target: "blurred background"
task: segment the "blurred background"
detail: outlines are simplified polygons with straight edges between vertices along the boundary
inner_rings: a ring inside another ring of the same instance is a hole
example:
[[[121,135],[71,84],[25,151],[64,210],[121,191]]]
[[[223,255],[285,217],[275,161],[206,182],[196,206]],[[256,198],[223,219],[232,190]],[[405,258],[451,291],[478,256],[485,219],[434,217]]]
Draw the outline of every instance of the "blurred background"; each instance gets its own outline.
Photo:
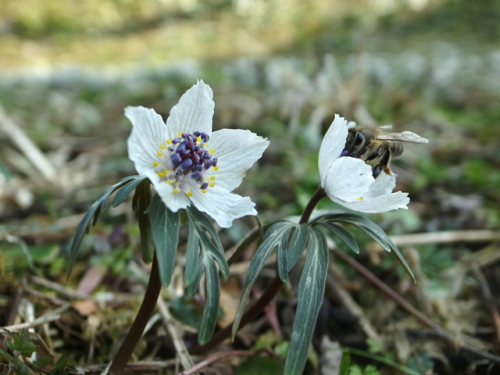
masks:
[[[85,239],[71,281],[65,282],[66,257],[72,234],[83,215],[103,189],[136,171],[127,157],[126,141],[132,127],[122,113],[127,104],[152,107],[165,118],[183,93],[200,78],[213,87],[215,104],[214,128],[247,128],[272,141],[259,164],[250,170],[238,192],[253,198],[263,222],[301,213],[319,183],[317,156],[322,137],[336,113],[364,125],[393,125],[393,131],[411,130],[430,140],[428,145],[407,145],[405,155],[393,163],[399,190],[411,193],[409,209],[369,216],[390,234],[395,235],[420,280],[418,286],[412,285],[398,263],[359,234],[364,249],[358,259],[455,336],[484,351],[499,352],[500,330],[494,323],[497,302],[487,305],[499,290],[500,160],[500,0],[461,1],[453,0],[307,0],[85,0],[3,0],[0,4],[0,313],[0,325],[9,324],[9,306],[20,283],[28,284],[24,299],[44,312],[52,303],[36,293],[56,293],[40,279],[96,295],[115,295],[143,291],[148,268],[141,263],[137,227],[129,203],[107,211]],[[489,363],[475,364],[476,358],[452,351],[435,338],[404,339],[405,353],[395,338],[400,329],[412,331],[419,325],[339,260],[339,283],[351,294],[386,342],[384,348],[367,345],[365,334],[340,300],[328,298],[322,322],[330,339],[395,360],[423,374],[442,373],[486,373]],[[83,364],[105,363],[116,346],[115,335],[129,327],[138,298],[123,301],[124,307],[111,323],[108,305],[91,313],[72,316],[68,325],[81,336],[73,335],[59,327],[52,340],[53,349]],[[223,292],[221,325],[233,320],[244,267]],[[228,249],[256,224],[248,217],[220,233]],[[191,310],[194,327],[200,304],[180,298],[179,289],[168,292],[184,316]],[[380,362],[359,360],[357,374],[369,374],[367,365],[384,374],[398,373]],[[144,344],[136,359],[151,357],[150,347]],[[90,336],[88,316],[100,317]],[[292,324],[282,317],[283,341]],[[480,292],[489,285],[494,293],[490,300]],[[318,357],[329,351],[321,349],[318,336],[315,347]],[[265,329],[260,327],[249,340],[253,343]],[[320,208],[340,209],[325,200]],[[416,240],[408,236],[412,233],[423,234]],[[155,353],[169,353],[168,345]]]

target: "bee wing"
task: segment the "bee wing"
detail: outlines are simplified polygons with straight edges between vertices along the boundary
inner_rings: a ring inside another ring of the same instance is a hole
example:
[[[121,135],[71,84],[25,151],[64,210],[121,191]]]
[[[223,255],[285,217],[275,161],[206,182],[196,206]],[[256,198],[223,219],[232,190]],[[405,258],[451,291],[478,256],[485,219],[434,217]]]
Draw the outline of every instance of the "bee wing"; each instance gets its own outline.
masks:
[[[393,125],[383,125],[378,127],[381,129],[392,129]]]
[[[405,132],[397,133],[392,133],[384,135],[377,136],[375,139],[379,140],[396,141],[412,143],[421,143],[419,144],[427,143],[430,141],[429,140],[418,135],[418,134],[408,131],[403,131]]]

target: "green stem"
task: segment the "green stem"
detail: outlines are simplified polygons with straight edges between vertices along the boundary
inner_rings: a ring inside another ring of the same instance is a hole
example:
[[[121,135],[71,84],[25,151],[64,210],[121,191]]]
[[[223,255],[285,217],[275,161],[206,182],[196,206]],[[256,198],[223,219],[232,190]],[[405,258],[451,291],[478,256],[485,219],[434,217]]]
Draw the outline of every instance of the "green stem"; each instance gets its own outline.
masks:
[[[161,289],[161,283],[156,253],[153,258],[152,266],[150,276],[145,295],[137,315],[126,337],[113,360],[110,368],[109,373],[116,375],[121,373],[126,365],[139,341],[141,338],[145,328],[155,308]]]
[[[262,312],[267,305],[272,301],[281,288],[283,284],[278,275],[276,276],[266,290],[250,309],[246,311],[243,315],[238,328],[240,329],[253,320],[258,314]],[[203,346],[194,348],[191,352],[194,354],[207,352],[217,346],[226,339],[231,337],[233,323],[214,334],[211,340]],[[320,186],[309,202],[304,211],[299,222],[301,224],[307,223],[314,208],[321,199],[327,196],[325,192]]]

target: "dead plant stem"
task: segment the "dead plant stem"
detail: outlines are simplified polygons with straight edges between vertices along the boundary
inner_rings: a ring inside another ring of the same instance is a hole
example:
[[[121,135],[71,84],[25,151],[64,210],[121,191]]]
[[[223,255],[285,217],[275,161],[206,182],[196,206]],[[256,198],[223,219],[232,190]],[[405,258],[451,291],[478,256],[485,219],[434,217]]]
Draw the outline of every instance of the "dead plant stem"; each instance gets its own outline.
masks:
[[[330,250],[336,255],[347,263],[369,281],[382,291],[390,298],[405,310],[426,326],[434,330],[437,335],[456,348],[457,344],[452,335],[445,330],[409,303],[401,296],[381,280],[365,267],[340,249],[334,248]],[[461,345],[459,348],[467,351],[481,357],[486,358],[497,363],[500,363],[500,357],[477,349],[467,345]]]

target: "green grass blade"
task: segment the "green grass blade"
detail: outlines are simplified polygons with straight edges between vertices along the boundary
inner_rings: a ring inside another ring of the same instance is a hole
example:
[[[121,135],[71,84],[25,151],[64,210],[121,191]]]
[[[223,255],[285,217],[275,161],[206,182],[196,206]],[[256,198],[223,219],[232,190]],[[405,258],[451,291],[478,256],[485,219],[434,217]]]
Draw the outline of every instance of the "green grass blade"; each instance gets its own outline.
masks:
[[[349,372],[351,360],[349,350],[348,348],[344,348],[343,351],[342,360],[341,365],[339,371],[339,375],[349,375]]]

